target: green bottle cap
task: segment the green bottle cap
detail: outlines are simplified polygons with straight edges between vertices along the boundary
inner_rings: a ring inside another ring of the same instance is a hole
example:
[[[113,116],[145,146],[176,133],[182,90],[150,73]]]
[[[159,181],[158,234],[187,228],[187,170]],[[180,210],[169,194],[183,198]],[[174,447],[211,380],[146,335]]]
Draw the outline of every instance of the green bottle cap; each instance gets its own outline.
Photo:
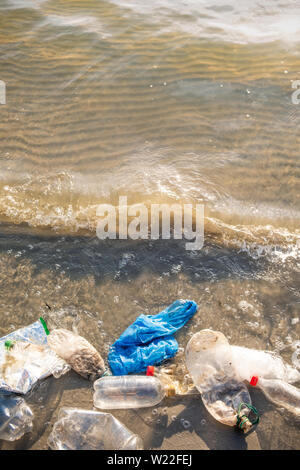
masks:
[[[14,346],[15,342],[11,340],[7,340],[6,342],[5,340],[5,347],[8,351],[9,350]]]
[[[47,325],[45,321],[41,316],[40,319],[39,319],[45,331],[46,335],[49,335],[50,333],[48,329]]]

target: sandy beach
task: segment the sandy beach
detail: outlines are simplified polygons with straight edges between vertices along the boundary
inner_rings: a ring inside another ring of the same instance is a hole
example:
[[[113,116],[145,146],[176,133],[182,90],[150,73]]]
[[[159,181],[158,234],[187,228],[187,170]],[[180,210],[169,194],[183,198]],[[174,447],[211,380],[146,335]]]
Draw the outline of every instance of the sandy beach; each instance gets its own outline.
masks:
[[[132,431],[142,437],[145,449],[190,450],[254,450],[297,449],[299,444],[299,423],[284,410],[277,409],[266,400],[260,392],[251,390],[251,394],[253,401],[260,412],[261,416],[259,425],[246,436],[232,428],[220,424],[209,415],[202,403],[200,395],[185,397],[167,398],[156,407],[133,410],[113,410],[112,414],[122,422]],[[36,389],[26,400],[35,414],[34,427],[33,432],[12,443],[1,441],[0,448],[10,450],[15,449],[48,450],[47,439],[57,418],[58,412],[62,406],[71,407],[79,407],[85,409],[93,409],[93,390],[91,384],[78,376],[73,371],[66,376],[60,379],[49,378]]]

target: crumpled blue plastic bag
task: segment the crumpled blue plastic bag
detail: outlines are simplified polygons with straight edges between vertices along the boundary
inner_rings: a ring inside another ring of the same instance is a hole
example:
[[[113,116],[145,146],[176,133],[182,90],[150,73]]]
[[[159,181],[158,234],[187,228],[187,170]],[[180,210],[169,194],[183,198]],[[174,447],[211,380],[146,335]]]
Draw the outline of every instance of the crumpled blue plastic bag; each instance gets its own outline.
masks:
[[[177,330],[184,326],[189,319],[194,315],[197,310],[197,305],[194,301],[186,300],[178,300],[156,315],[140,315],[133,324],[129,326],[115,343],[111,347],[108,356],[110,368],[114,375],[126,375],[132,373],[136,373],[145,371],[148,365],[157,365],[165,360],[174,356],[178,350],[178,344],[173,335]]]

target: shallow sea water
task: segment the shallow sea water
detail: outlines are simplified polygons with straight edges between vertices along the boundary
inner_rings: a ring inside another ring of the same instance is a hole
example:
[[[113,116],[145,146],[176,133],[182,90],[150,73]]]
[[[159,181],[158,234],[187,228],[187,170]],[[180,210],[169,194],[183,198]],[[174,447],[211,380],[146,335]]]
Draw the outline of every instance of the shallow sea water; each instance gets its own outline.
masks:
[[[199,304],[198,314],[176,335],[182,349],[192,334],[202,328],[220,329],[233,344],[279,351],[290,364],[299,339],[299,309],[300,189],[299,141],[300,105],[292,104],[292,80],[300,80],[300,19],[298,2],[273,0],[258,2],[219,0],[213,2],[157,0],[151,2],[115,0],[2,0],[0,7],[0,79],[6,83],[7,103],[0,106],[0,332],[1,336],[45,316],[50,327],[59,326],[73,329],[90,340],[106,358],[109,346],[140,313],[156,314],[177,298],[191,298]],[[211,420],[198,397],[164,401],[153,416],[151,409],[115,413],[127,426],[144,437],[147,448],[247,448],[299,449],[299,421],[267,402],[258,391],[253,391],[253,401],[262,415],[260,426],[247,440]],[[128,203],[203,203],[205,207],[205,242],[202,251],[186,251],[184,240],[99,240],[96,236],[96,209],[99,203],[117,204],[119,196],[128,196]],[[0,442],[0,448],[47,448],[46,440],[61,405],[92,407],[90,384],[72,373],[59,380],[48,378],[27,398],[35,413],[34,432],[13,444]],[[179,377],[185,375],[183,348],[174,360]]]

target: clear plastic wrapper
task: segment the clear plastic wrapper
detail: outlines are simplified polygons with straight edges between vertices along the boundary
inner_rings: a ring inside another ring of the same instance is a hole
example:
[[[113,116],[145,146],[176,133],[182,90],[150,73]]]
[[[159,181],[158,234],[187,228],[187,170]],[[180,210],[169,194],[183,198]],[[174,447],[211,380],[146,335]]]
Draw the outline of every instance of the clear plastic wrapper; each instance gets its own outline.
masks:
[[[134,434],[124,425],[111,414],[99,412],[65,407],[60,410],[58,418],[48,439],[48,444],[52,450],[143,450],[143,441],[138,435]]]
[[[30,432],[32,429],[33,414],[29,406],[25,402],[24,398],[5,395],[0,395],[0,439],[10,441],[14,441],[19,439],[26,433]]]
[[[75,371],[86,379],[95,380],[104,374],[106,370],[104,362],[102,358],[95,348],[83,337],[68,330],[62,329],[53,329],[48,337],[48,343],[51,348],[56,354],[67,362]]]
[[[249,430],[253,423],[248,419],[249,409],[256,411],[252,406],[250,396],[247,388],[238,374],[234,366],[231,348],[225,336],[220,332],[209,330],[202,330],[193,335],[188,344],[186,350],[186,364],[195,385],[201,394],[204,405],[212,416],[221,423],[232,426],[239,425],[239,427],[245,431]]]
[[[185,374],[184,377],[180,378],[180,379],[174,375],[174,371],[172,366],[166,367],[160,366],[162,367],[153,367],[153,372],[154,376],[158,378],[164,385],[169,391],[173,390],[173,395],[179,396],[188,395],[192,395],[200,393],[195,386],[189,374]],[[147,374],[148,376],[148,369]],[[171,395],[171,393],[168,394]]]
[[[24,394],[28,393],[37,382],[53,374],[57,378],[70,370],[70,366],[50,349],[47,343],[47,335],[44,323],[40,320],[30,325],[16,331],[0,339],[0,389],[1,393],[15,393]]]

